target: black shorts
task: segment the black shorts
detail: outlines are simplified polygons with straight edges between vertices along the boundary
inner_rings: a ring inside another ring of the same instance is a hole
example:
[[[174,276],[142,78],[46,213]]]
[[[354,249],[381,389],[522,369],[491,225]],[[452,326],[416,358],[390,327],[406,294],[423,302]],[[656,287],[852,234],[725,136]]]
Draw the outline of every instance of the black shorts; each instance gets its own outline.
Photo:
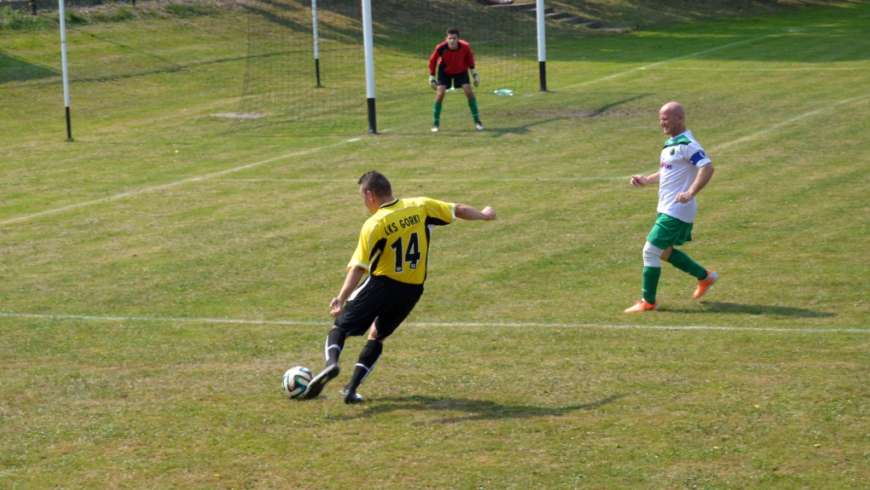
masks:
[[[449,75],[444,72],[444,67],[439,65],[438,72],[438,78],[437,85],[451,87],[451,85],[455,88],[461,88],[465,84],[470,84],[470,79],[467,70],[457,74]]]
[[[415,285],[403,283],[383,276],[369,276],[350,296],[335,324],[345,335],[354,336],[360,336],[365,334],[374,321],[378,332],[377,339],[382,340],[391,335],[413,309],[423,293],[423,285]]]

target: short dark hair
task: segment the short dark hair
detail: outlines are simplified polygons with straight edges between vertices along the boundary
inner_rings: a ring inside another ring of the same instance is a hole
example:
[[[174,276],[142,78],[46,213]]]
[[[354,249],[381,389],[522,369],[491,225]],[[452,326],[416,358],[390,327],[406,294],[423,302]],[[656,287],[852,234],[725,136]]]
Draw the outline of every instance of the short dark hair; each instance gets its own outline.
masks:
[[[361,186],[363,192],[370,191],[375,195],[382,198],[392,196],[392,190],[390,182],[384,175],[379,172],[372,170],[361,176],[358,182]]]
[[[452,28],[448,28],[446,32],[447,35],[454,34],[458,36],[460,35],[460,33],[458,29],[454,27],[450,27]]]

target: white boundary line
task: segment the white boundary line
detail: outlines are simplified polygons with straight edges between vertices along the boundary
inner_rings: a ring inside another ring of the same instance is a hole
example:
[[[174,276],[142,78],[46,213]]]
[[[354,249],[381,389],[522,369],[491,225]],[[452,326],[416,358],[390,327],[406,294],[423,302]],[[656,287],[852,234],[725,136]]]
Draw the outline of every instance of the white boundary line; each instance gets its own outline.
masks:
[[[841,105],[869,99],[870,94],[866,94],[861,96],[839,101],[827,106],[802,114],[770,127],[766,129],[738,139],[711,147],[711,151],[718,151],[743,142],[751,140],[803,119],[837,107]]]
[[[644,70],[664,64],[688,58],[738,45],[769,38],[778,34],[771,34],[761,37],[732,43],[689,54],[643,66],[637,67],[601,78],[563,87],[557,87],[556,90],[563,90],[582,86],[607,80],[630,73],[635,71]]]
[[[404,325],[411,327],[459,328],[476,327],[499,328],[559,328],[576,329],[580,328],[654,330],[759,332],[816,333],[857,333],[870,334],[870,329],[846,328],[832,328],[828,329],[810,328],[737,327],[692,325],[688,326],[658,326],[581,323],[485,322],[411,322]],[[329,326],[333,321],[254,320],[223,318],[191,318],[120,316],[101,316],[62,314],[37,314],[0,312],[0,318],[23,318],[53,320],[79,320],[95,322],[111,322],[116,321],[223,324],[251,325],[312,326]]]
[[[304,326],[327,325],[328,321],[319,322],[313,321],[256,320],[217,318],[189,318],[126,316],[101,316],[66,314],[57,315],[49,314],[14,313],[0,312],[0,318],[23,318],[53,320],[80,320],[98,322],[125,321],[130,322],[155,322],[188,323],[225,324],[258,325],[273,325]]]
[[[47,215],[54,214],[81,207],[113,201],[135,195],[162,190],[188,183],[202,181],[252,168],[284,159],[306,155],[330,148],[358,141],[362,138],[357,137],[336,143],[287,154],[224,170],[160,185],[138,189],[95,200],[87,201],[6,220],[0,222],[0,226],[16,223]]]

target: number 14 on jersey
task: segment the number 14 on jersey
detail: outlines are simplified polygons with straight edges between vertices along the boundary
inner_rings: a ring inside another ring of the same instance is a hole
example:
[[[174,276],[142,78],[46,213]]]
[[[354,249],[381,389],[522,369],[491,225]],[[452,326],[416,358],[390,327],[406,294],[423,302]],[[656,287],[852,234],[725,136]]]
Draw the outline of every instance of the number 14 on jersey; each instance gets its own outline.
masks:
[[[411,270],[416,270],[418,262],[421,260],[422,255],[420,251],[419,240],[417,231],[410,234],[407,246],[407,251],[403,254],[403,240],[401,235],[391,246],[395,254],[395,272],[401,272],[404,270],[404,263],[408,263]]]

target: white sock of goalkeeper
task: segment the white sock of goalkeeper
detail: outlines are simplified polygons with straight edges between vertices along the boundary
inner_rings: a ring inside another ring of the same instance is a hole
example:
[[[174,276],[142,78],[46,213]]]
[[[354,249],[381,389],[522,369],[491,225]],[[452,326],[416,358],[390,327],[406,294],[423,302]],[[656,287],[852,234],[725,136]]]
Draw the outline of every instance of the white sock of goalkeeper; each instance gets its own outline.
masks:
[[[368,340],[360,354],[359,359],[351,379],[346,388],[351,391],[355,391],[364,380],[368,376],[381,355],[383,348],[383,344],[376,340]]]
[[[332,328],[329,333],[326,340],[325,351],[326,366],[333,364],[337,364],[339,359],[340,354],[343,349],[345,341],[345,335],[339,328]]]

